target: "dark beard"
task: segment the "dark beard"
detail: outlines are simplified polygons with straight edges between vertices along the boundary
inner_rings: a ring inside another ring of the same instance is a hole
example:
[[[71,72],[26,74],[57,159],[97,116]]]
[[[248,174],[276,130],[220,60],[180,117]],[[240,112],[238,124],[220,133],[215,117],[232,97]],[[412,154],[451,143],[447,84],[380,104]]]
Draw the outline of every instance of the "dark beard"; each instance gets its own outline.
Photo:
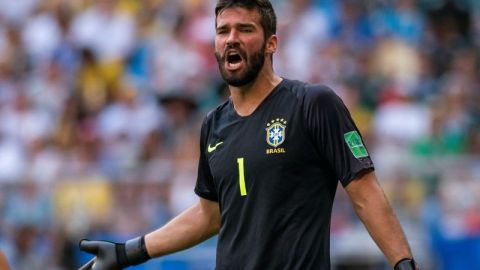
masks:
[[[225,82],[229,85],[237,87],[243,86],[248,84],[254,81],[257,77],[260,71],[263,67],[265,58],[265,50],[266,44],[264,43],[261,49],[248,58],[243,58],[246,62],[246,71],[240,73],[236,75],[230,74],[224,69],[224,63],[225,59],[218,54],[220,53],[215,53],[220,72]]]

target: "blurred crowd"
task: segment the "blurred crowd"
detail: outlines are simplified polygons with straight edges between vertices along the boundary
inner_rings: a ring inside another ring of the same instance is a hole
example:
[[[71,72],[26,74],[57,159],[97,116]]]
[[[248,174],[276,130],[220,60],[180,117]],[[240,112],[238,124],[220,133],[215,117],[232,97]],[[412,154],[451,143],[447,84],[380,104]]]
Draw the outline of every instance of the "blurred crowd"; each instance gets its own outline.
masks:
[[[15,270],[76,269],[86,258],[77,248],[78,239],[88,237],[122,241],[157,228],[198,199],[193,192],[196,176],[200,123],[206,113],[228,97],[228,93],[219,74],[213,51],[215,0],[0,0],[0,247]],[[414,251],[427,269],[480,269],[480,237],[480,91],[479,87],[480,1],[468,0],[272,0],[277,12],[279,47],[274,57],[274,69],[283,77],[328,85],[342,97],[359,127],[376,165],[377,174],[409,237]],[[332,255],[336,263],[378,256],[378,250],[363,245],[364,235],[341,187],[337,196],[332,223]]]

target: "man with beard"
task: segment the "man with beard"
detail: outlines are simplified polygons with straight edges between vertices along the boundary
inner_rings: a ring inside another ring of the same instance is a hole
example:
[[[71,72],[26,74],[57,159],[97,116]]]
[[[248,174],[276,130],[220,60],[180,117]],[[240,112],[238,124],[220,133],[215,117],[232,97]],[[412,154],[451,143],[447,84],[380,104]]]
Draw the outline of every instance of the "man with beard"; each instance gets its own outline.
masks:
[[[416,266],[405,236],[376,179],[372,161],[359,133],[346,108],[338,96],[327,87],[281,78],[273,72],[272,57],[277,48],[276,16],[269,0],[220,0],[215,9],[216,21],[215,53],[222,77],[229,86],[230,98],[207,115],[202,125],[198,174],[195,191],[200,201],[159,229],[124,243],[81,240],[80,249],[96,255],[83,269],[103,270],[120,268],[145,262],[149,259],[188,248],[218,234],[216,270],[254,270],[330,269],[329,244],[331,211],[337,185],[339,180],[347,192],[361,221],[395,270],[414,270]]]

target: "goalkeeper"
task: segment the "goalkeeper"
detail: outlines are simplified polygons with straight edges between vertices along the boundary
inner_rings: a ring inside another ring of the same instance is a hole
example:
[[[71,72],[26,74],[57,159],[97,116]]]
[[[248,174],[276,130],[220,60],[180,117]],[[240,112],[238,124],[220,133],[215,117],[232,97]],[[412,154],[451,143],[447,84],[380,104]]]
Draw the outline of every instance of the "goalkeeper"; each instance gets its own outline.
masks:
[[[96,256],[81,269],[106,270],[119,269],[191,247],[217,234],[218,238],[216,270],[330,270],[330,219],[336,189],[339,182],[345,189],[358,216],[394,270],[411,270],[418,269],[403,231],[376,178],[373,163],[358,131],[346,107],[337,95],[329,88],[280,77],[273,72],[272,58],[277,49],[276,16],[269,0],[219,0],[215,10],[215,54],[222,77],[229,86],[230,98],[207,115],[201,128],[198,175],[195,189],[200,201],[161,228],[123,243],[82,240],[79,248]]]

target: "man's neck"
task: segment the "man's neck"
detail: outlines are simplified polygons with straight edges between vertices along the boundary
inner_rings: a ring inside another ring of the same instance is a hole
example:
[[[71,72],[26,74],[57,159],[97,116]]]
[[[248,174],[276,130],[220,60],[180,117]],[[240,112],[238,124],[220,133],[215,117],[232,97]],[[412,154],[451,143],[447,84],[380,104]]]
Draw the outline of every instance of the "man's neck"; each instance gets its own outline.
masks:
[[[262,71],[254,81],[249,84],[239,87],[229,86],[231,98],[233,103],[234,108],[238,115],[243,116],[247,116],[253,113],[256,109],[262,102],[270,93],[283,79],[277,75],[272,72],[266,74]]]

